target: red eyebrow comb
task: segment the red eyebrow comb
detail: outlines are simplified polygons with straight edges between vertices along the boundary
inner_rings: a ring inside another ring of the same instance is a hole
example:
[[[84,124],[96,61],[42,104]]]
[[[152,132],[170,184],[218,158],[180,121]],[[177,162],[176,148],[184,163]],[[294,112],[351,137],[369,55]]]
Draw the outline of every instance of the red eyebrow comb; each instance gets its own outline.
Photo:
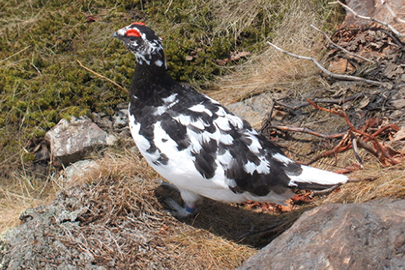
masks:
[[[141,35],[139,31],[135,29],[130,29],[126,31],[125,35],[129,37],[141,37]]]
[[[145,23],[141,22],[134,22],[130,24],[133,25],[141,25],[145,26]]]

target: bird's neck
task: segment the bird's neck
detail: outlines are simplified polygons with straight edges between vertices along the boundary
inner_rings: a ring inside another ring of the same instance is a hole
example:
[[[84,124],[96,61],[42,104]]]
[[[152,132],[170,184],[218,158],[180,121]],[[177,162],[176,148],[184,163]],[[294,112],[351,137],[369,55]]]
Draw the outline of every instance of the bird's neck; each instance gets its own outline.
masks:
[[[146,49],[141,52],[135,53],[134,53],[136,57],[137,61],[137,65],[146,66],[144,67],[150,66],[151,68],[155,67],[158,68],[167,69],[166,62],[166,60],[164,54],[163,48],[159,47],[161,48],[156,48],[152,50],[148,50]]]
[[[130,95],[131,97],[135,96],[141,99],[147,99],[154,96],[159,92],[159,94],[163,94],[162,92],[168,91],[175,82],[167,72],[166,62],[163,54],[159,55],[155,55],[151,57],[141,57],[137,56],[137,62],[135,70],[130,88]]]

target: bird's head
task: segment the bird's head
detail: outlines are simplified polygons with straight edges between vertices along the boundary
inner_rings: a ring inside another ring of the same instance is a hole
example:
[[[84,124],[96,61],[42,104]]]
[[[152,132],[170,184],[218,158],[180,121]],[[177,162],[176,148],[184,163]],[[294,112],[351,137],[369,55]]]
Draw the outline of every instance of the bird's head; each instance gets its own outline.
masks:
[[[143,65],[155,65],[159,67],[166,67],[166,64],[164,55],[163,46],[160,38],[156,35],[154,31],[147,27],[146,27],[144,23],[137,22],[129,25],[114,32],[111,36],[120,39],[124,43],[131,52],[135,54],[138,64]]]

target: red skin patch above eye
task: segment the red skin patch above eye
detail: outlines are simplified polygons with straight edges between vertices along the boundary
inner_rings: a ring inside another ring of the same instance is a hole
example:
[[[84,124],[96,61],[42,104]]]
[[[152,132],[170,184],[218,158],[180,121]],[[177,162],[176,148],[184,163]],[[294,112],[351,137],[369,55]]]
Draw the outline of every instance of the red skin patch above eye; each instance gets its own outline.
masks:
[[[125,35],[129,37],[141,37],[141,35],[139,31],[135,29],[130,29],[126,31]]]
[[[134,22],[130,24],[133,25],[141,25],[145,26],[145,23],[141,22]]]

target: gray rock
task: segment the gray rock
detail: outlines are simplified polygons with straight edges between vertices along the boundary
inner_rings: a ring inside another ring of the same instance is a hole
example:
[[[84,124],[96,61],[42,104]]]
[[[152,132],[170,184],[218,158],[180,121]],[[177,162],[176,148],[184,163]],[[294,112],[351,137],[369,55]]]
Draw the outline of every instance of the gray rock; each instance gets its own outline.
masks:
[[[259,95],[249,98],[245,100],[228,105],[227,108],[235,114],[252,124],[253,126],[257,126],[257,124],[261,122],[266,116],[272,103],[272,98],[275,95],[271,93],[264,93]]]
[[[101,128],[107,130],[111,130],[113,126],[113,124],[108,115],[101,113],[97,113],[93,112],[92,115],[93,121]]]
[[[65,168],[61,176],[60,175],[59,181],[63,183],[65,187],[73,184],[77,182],[79,180],[85,177],[93,172],[97,172],[100,168],[100,167],[99,163],[93,160],[81,160],[76,162]]]
[[[360,204],[335,204],[323,205],[305,213],[298,219],[292,227],[264,248],[257,254],[249,258],[238,270],[269,269],[335,269],[405,269],[405,200],[388,201],[384,200],[379,200]]]
[[[113,145],[116,141],[116,137],[107,133],[100,128],[87,117],[83,117],[77,118],[73,117],[70,121],[63,119],[53,128],[46,133],[45,137],[50,143],[52,161],[56,165],[62,165],[66,166],[83,158],[87,151],[97,148]]]
[[[116,128],[120,128],[128,126],[129,120],[128,113],[128,109],[122,109],[116,112],[115,113],[112,118],[113,118],[113,127]]]
[[[78,209],[70,211],[65,207],[74,207],[76,204],[70,204],[62,194],[56,197],[61,201],[56,201],[52,204],[48,206],[42,205],[36,208],[24,210],[20,215],[21,225],[4,233],[1,238],[4,246],[0,253],[0,269],[88,269],[96,270],[107,269],[103,266],[95,265],[97,261],[91,253],[82,249],[78,252],[76,245],[66,244],[68,239],[72,237],[72,233],[76,231],[80,231],[81,227],[77,218],[88,210],[87,208],[82,206]],[[84,194],[80,191],[73,199],[80,201]]]

